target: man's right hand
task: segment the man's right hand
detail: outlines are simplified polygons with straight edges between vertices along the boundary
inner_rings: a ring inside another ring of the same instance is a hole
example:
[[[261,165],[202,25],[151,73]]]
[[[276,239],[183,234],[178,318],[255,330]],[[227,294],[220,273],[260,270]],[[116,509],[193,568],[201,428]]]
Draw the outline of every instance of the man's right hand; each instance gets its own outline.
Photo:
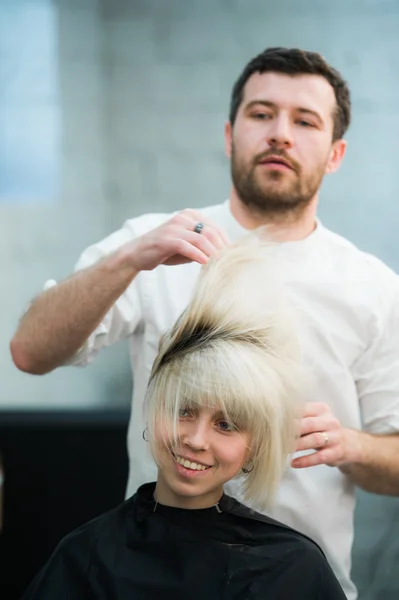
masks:
[[[197,262],[204,265],[212,255],[230,244],[228,237],[222,230],[210,222],[195,210],[186,209],[174,216],[169,220],[155,229],[143,235],[124,247],[124,252],[130,255],[131,263],[137,271],[151,270],[160,265],[176,265],[191,262]],[[195,226],[201,222],[204,226],[200,234],[194,231]]]
[[[214,254],[228,245],[229,241],[223,232],[194,210],[184,210],[162,225],[122,247],[114,253],[88,268],[78,272],[66,280],[42,293],[32,304],[21,320],[18,329],[11,342],[11,352],[15,365],[23,371],[36,374],[44,374],[63,364],[79,350],[107,313],[140,271],[153,269],[160,264],[175,265],[193,261],[203,264]],[[202,233],[195,233],[194,228],[199,223],[203,223]]]

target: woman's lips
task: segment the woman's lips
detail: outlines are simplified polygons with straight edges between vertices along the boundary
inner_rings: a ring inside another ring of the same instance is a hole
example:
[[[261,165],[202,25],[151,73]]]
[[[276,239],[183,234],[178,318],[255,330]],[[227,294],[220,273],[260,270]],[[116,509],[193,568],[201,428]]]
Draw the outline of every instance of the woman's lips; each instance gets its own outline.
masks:
[[[186,477],[194,477],[203,476],[212,467],[196,461],[191,461],[181,456],[177,455],[173,455],[173,456],[178,473]]]

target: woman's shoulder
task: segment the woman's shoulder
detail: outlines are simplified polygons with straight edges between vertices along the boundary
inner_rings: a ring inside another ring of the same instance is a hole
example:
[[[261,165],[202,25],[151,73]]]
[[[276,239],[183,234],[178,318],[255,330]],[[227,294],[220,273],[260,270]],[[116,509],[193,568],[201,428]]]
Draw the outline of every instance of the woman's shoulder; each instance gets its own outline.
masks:
[[[47,562],[35,578],[23,596],[23,600],[44,600],[56,598],[60,600],[75,598],[87,598],[90,592],[90,574],[92,565],[98,562],[98,556],[103,555],[106,559],[106,549],[114,547],[115,541],[122,540],[124,524],[129,521],[128,515],[131,508],[132,501],[130,500],[82,525],[63,537]]]
[[[225,494],[224,499],[225,508],[237,526],[242,528],[241,531],[245,537],[249,536],[258,546],[266,545],[269,547],[273,540],[279,544],[288,543],[299,550],[304,550],[308,549],[311,552],[319,553],[324,556],[323,552],[316,542],[304,534],[279,521],[258,512],[246,506],[237,500]]]
[[[231,530],[235,532],[237,553],[233,551],[232,562],[233,570],[238,571],[251,573],[252,598],[263,598],[265,588],[270,592],[270,597],[277,597],[283,600],[294,596],[305,597],[309,600],[322,597],[326,600],[345,600],[345,595],[322,550],[312,539],[282,523],[245,506],[233,498],[227,497],[224,505],[230,516],[231,522]],[[245,552],[241,551],[245,546]]]
[[[65,556],[67,555],[84,556],[87,560],[88,556],[92,557],[99,545],[103,545],[111,540],[114,541],[125,536],[128,523],[132,522],[131,515],[134,502],[134,498],[130,498],[116,507],[96,517],[75,529],[62,538],[58,546],[57,551]]]

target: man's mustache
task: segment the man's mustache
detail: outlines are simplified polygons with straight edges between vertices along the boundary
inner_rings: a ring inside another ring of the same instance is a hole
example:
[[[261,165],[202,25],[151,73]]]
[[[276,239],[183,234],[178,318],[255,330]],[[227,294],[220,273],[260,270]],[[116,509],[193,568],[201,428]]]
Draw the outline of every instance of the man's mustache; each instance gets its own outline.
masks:
[[[286,154],[286,152],[280,149],[274,149],[272,148],[267,151],[257,155],[254,160],[254,163],[257,164],[264,162],[267,158],[272,157],[279,157],[285,162],[297,173],[300,171],[300,165]]]

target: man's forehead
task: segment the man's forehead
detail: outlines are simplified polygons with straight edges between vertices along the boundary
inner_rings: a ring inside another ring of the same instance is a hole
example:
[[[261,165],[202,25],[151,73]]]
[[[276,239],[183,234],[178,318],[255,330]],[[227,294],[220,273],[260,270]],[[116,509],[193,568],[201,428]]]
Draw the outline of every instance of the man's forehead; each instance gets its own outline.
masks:
[[[335,96],[333,88],[325,78],[319,75],[306,74],[290,75],[272,72],[265,73],[255,73],[248,80],[244,88],[243,107],[247,104],[256,100],[264,100],[286,108],[306,108],[327,114],[331,114],[336,104]]]

